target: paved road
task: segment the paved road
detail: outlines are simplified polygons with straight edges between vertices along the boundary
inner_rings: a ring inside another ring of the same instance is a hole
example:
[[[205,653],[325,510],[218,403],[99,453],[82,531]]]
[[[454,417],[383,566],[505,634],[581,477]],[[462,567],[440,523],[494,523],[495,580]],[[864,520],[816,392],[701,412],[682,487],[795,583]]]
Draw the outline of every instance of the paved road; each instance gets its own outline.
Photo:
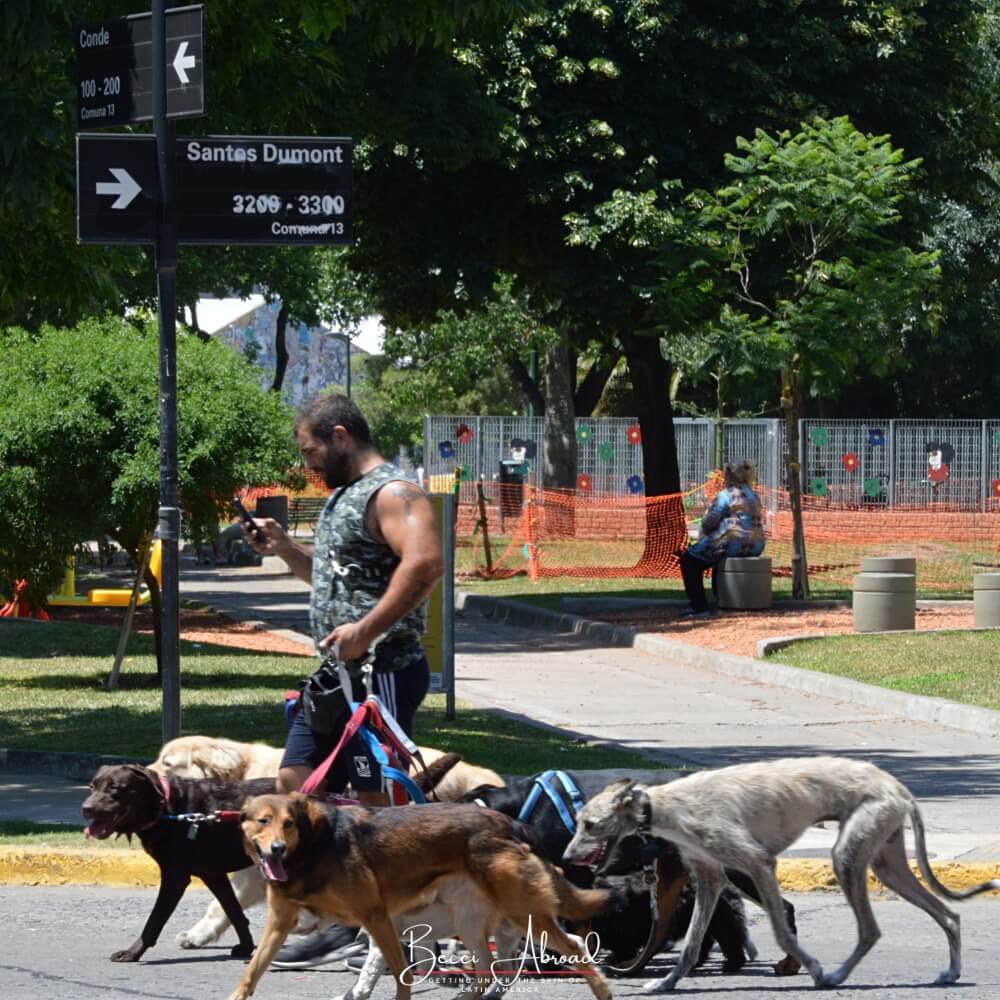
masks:
[[[133,940],[152,906],[154,891],[67,887],[2,887],[0,903],[4,917],[3,945],[0,949],[0,995],[13,1000],[197,1000],[228,996],[242,972],[243,963],[228,958],[228,945],[184,952],[174,942],[174,934],[199,915],[208,893],[191,891],[169,923],[159,944],[137,965],[114,965],[107,955]],[[875,901],[875,911],[885,935],[844,987],[823,996],[872,995],[884,1000],[932,996],[937,1000],[995,1000],[1000,994],[1000,956],[995,931],[1000,913],[1000,900],[974,900],[961,906],[965,944],[963,980],[953,987],[927,989],[936,974],[947,964],[944,935],[928,917],[907,904],[883,898]],[[807,975],[778,980],[771,975],[768,965],[781,955],[755,909],[753,936],[760,950],[760,960],[737,975],[722,976],[717,956],[713,956],[704,975],[683,981],[678,993],[712,993],[753,1000],[778,996],[790,1000],[817,997]],[[799,911],[802,940],[825,963],[834,964],[848,954],[855,940],[854,921],[840,895],[814,893],[792,898]],[[266,974],[254,996],[259,1000],[329,1000],[348,989],[354,977],[333,966],[308,971],[272,971]],[[590,997],[582,981],[556,982],[548,979],[521,982],[519,995],[538,1000]],[[618,997],[639,997],[644,979],[615,981],[613,990]],[[414,996],[432,1000],[453,996],[455,991],[429,984],[414,990]],[[383,979],[372,1000],[389,1000],[394,994],[388,979]],[[254,932],[259,937],[262,913],[253,910]],[[655,967],[662,971],[672,958],[664,955]]]

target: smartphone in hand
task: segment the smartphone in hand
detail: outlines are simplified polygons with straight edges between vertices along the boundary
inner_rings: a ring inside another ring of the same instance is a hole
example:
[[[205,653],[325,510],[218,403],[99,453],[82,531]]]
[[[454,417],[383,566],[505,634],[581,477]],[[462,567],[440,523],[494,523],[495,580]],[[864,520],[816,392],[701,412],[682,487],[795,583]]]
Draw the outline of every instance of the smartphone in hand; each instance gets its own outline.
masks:
[[[236,512],[244,528],[256,539],[260,537],[261,528],[247,510],[238,497],[234,497],[231,502],[231,505]]]

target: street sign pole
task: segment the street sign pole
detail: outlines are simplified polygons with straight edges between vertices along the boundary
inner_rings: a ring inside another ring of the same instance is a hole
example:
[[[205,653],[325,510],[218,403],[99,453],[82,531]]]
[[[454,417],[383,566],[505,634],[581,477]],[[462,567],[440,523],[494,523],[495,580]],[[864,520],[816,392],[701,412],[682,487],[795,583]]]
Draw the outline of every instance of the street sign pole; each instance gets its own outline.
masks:
[[[173,127],[167,116],[166,0],[152,0],[153,113],[160,192],[156,236],[155,261],[157,279],[159,335],[160,445],[160,485],[159,526],[162,554],[161,629],[162,701],[162,739],[164,743],[179,736],[181,731],[179,638],[179,560],[180,514],[178,501],[176,338],[176,294],[177,234],[174,198],[174,140]]]

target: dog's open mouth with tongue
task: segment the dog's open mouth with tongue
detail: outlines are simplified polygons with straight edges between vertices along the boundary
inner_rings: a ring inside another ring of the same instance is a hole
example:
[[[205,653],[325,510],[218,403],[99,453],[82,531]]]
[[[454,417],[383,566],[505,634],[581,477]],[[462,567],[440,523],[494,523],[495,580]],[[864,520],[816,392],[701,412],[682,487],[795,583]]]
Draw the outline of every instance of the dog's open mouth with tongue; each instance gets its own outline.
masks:
[[[585,857],[575,862],[577,865],[595,870],[598,868],[607,850],[608,845],[608,841],[602,841],[592,852]]]
[[[113,818],[103,818],[85,816],[84,819],[90,819],[90,821],[84,829],[84,834],[87,839],[105,839],[115,832],[114,822]]]
[[[262,850],[258,845],[254,844],[258,860],[258,866],[268,881],[283,882],[289,879],[282,860],[284,849],[282,844],[279,849],[275,850],[276,845],[272,845],[272,849],[266,852]]]

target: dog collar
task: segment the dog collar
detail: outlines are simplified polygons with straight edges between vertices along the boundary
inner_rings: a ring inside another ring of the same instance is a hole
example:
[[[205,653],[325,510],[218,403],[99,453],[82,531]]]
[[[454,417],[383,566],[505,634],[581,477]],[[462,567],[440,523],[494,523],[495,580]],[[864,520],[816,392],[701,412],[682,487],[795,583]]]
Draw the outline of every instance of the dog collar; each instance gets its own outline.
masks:
[[[157,825],[162,819],[166,818],[170,810],[170,787],[168,778],[162,774],[157,774],[159,784],[157,789],[162,799],[161,813],[154,819],[141,828],[142,832]]]
[[[163,811],[165,812],[169,811],[170,799],[170,787],[168,778],[164,775],[160,773],[159,777],[160,787],[163,800]]]

